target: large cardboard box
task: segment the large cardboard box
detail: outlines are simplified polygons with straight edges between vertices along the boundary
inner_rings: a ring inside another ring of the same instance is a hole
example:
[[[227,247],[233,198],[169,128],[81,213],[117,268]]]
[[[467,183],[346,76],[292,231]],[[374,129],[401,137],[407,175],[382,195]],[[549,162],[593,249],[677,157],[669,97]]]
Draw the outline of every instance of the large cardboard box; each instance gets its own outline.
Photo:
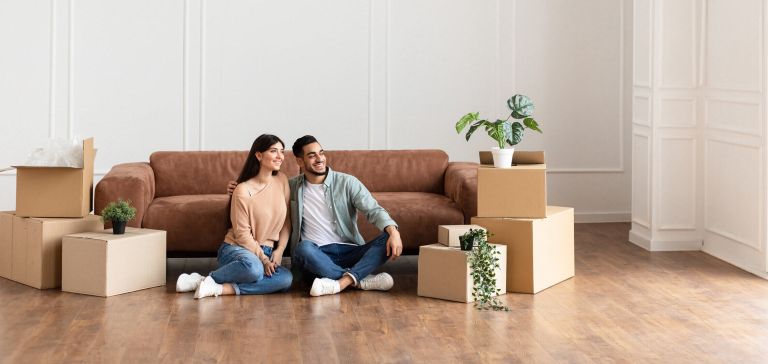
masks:
[[[544,152],[531,152],[519,151],[514,153],[513,166],[506,168],[495,168],[489,165],[479,165],[478,170],[478,184],[477,189],[478,199],[477,216],[482,217],[511,217],[542,218],[546,217],[546,207],[547,203],[546,190],[546,166],[544,162]]]
[[[106,297],[159,286],[166,285],[166,231],[127,227],[125,234],[117,235],[113,234],[111,229],[96,232],[67,235],[63,240],[63,250],[62,291]]]
[[[506,245],[508,249],[507,288],[508,292],[529,293],[536,293],[574,276],[574,209],[567,207],[548,206],[546,219],[500,218],[490,218],[472,217],[472,223],[484,226],[491,235],[488,242]]]
[[[39,289],[55,288],[61,286],[61,275],[62,237],[68,234],[91,231],[101,231],[104,227],[100,217],[91,215],[84,218],[26,218],[18,216],[11,212],[0,212],[0,276]]]
[[[443,245],[451,247],[460,247],[460,242],[459,237],[467,232],[471,229],[478,229],[485,230],[484,228],[478,225],[438,225],[438,242]]]
[[[16,214],[25,217],[83,217],[92,212],[93,170],[95,153],[93,147],[93,138],[83,140],[83,168],[61,167],[49,167],[15,166],[17,170],[16,197]]]
[[[418,276],[417,295],[422,296],[460,302],[473,302],[472,292],[473,280],[471,276],[467,252],[463,251],[458,248],[449,247],[439,244],[420,246],[418,260]],[[507,248],[503,245],[495,245],[500,252],[499,267],[496,271],[497,287],[503,295],[506,291]]]

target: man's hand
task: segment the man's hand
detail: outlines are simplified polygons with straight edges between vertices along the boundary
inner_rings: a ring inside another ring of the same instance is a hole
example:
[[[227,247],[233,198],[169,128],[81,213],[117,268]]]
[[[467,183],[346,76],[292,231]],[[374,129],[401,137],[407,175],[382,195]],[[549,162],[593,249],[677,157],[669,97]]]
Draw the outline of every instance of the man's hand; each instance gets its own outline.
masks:
[[[231,196],[235,189],[237,185],[237,182],[233,181],[229,181],[227,188],[227,194]]]
[[[399,231],[394,225],[390,225],[385,228],[385,230],[389,235],[386,245],[386,249],[387,255],[390,259],[392,261],[396,260],[402,253],[403,248],[401,239]]]

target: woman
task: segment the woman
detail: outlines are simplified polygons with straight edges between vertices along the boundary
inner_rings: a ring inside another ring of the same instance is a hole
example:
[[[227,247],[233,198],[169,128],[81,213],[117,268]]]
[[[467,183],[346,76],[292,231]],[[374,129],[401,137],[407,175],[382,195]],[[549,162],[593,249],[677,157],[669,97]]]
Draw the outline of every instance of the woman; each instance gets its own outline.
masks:
[[[284,142],[274,135],[263,134],[254,141],[242,171],[237,181],[237,186],[232,194],[228,211],[228,231],[218,251],[218,268],[205,278],[196,273],[181,275],[177,281],[177,292],[195,291],[195,299],[212,296],[227,295],[266,294],[290,289],[292,281],[291,271],[281,265],[282,257],[288,242],[291,229],[288,209],[290,196],[287,177],[279,171],[284,158]]]

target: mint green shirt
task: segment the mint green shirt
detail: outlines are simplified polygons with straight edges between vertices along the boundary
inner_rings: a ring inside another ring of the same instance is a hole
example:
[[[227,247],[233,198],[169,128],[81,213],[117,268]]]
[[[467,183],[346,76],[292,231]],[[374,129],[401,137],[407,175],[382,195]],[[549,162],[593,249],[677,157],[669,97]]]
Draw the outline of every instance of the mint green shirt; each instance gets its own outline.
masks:
[[[364,246],[365,242],[359,231],[356,221],[358,211],[364,214],[369,222],[382,231],[389,225],[397,225],[385,209],[381,207],[364,185],[355,177],[347,174],[333,171],[329,166],[327,175],[323,183],[325,191],[326,202],[330,208],[334,219],[334,231],[346,242]],[[292,228],[290,244],[291,252],[301,238],[303,211],[303,194],[305,178],[303,174],[289,179],[290,193],[290,209]]]

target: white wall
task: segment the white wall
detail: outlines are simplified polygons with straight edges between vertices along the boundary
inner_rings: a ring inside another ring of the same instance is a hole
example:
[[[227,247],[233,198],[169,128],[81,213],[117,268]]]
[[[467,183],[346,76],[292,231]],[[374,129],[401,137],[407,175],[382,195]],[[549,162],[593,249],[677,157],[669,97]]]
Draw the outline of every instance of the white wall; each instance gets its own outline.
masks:
[[[768,256],[766,246],[766,133],[766,45],[766,0],[748,0],[736,2],[721,0],[689,0],[683,1],[635,0],[634,52],[635,60],[634,77],[632,227],[630,240],[650,250],[701,250],[762,276],[766,276]]]
[[[97,179],[117,163],[145,160],[155,150],[246,149],[256,135],[270,131],[290,142],[307,132],[316,135],[328,149],[390,149],[435,148],[447,150],[452,160],[476,160],[477,151],[493,145],[481,132],[468,143],[452,129],[456,120],[469,111],[480,111],[485,118],[503,117],[506,99],[514,93],[526,93],[534,99],[544,135],[528,134],[518,149],[545,149],[548,157],[550,203],[576,207],[578,221],[627,221],[630,208],[630,115],[631,13],[631,1],[596,0],[591,2],[518,0],[316,1],[234,1],[0,0],[0,142],[3,146],[0,166],[22,162],[29,151],[48,137],[94,136],[99,150],[96,163]],[[0,209],[14,208],[14,175],[0,175]]]

